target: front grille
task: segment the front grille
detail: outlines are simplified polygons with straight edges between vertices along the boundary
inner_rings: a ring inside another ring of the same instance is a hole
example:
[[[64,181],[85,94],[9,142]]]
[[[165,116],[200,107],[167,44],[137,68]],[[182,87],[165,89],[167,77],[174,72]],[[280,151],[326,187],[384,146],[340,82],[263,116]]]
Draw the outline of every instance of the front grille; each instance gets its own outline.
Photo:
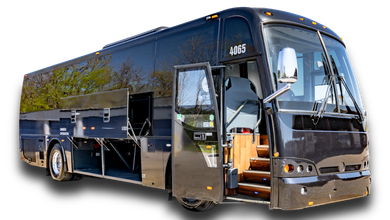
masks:
[[[321,173],[321,174],[325,174],[330,173],[339,172],[339,170],[338,166],[334,166],[336,167],[323,167],[319,169]]]

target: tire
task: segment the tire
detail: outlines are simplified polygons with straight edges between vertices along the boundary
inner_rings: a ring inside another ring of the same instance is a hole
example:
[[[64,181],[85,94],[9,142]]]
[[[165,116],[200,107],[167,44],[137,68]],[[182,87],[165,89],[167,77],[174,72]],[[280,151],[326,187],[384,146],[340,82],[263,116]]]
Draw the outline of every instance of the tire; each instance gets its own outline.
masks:
[[[73,178],[73,174],[66,172],[66,170],[64,161],[64,157],[60,144],[56,143],[52,149],[50,153],[49,163],[49,167],[50,173],[53,179],[57,181],[67,181],[72,179]]]
[[[214,208],[217,204],[211,201],[198,200],[194,199],[182,198],[177,197],[178,202],[186,209],[190,211],[198,212],[202,212],[210,210]]]

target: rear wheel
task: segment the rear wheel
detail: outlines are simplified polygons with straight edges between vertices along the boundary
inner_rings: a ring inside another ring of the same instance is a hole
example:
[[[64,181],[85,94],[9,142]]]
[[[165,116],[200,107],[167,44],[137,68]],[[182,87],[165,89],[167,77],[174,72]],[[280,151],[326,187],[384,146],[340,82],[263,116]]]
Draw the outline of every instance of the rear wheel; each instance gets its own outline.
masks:
[[[66,172],[63,153],[59,144],[57,144],[59,143],[55,144],[51,151],[49,161],[49,165],[50,173],[53,179],[57,181],[67,181],[72,179],[73,175],[70,173]]]
[[[217,204],[211,201],[197,200],[196,199],[182,198],[177,197],[178,202],[186,209],[192,211],[197,212],[201,212],[210,210],[214,208]]]

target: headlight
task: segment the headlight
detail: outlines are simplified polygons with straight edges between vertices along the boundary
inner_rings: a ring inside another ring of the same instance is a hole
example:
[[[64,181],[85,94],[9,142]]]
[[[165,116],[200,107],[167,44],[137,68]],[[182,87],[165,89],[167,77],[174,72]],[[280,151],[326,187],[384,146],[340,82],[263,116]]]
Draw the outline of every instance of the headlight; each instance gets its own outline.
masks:
[[[287,173],[292,173],[294,170],[294,166],[290,164],[288,164],[284,166],[284,172]]]
[[[303,159],[290,159],[274,158],[273,161],[274,166],[273,168],[275,177],[299,177],[316,176],[317,172],[314,163],[311,161]]]

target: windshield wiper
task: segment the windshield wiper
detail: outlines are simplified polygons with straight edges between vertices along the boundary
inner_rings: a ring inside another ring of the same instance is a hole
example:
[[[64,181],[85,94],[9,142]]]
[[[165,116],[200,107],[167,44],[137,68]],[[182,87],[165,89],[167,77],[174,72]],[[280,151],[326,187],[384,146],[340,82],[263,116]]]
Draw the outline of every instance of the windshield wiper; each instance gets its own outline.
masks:
[[[326,107],[328,102],[329,94],[334,77],[330,70],[328,69],[328,65],[326,60],[323,54],[321,53],[325,73],[328,77],[327,87],[326,91],[325,96],[321,105],[316,114],[313,114],[312,117],[313,124],[316,125],[319,121],[319,119],[323,117],[324,112],[326,111]],[[318,105],[317,101],[315,101],[312,110],[314,111],[317,109]]]
[[[361,123],[364,120],[363,115],[358,104],[357,103],[346,82],[345,78],[339,74],[337,67],[332,55],[330,55],[331,63],[332,63],[332,67],[334,72],[338,77],[338,79],[344,86],[355,107],[356,111],[358,115],[358,119]],[[341,84],[340,86],[340,93],[342,93]],[[342,95],[342,99],[344,100],[344,98]]]

